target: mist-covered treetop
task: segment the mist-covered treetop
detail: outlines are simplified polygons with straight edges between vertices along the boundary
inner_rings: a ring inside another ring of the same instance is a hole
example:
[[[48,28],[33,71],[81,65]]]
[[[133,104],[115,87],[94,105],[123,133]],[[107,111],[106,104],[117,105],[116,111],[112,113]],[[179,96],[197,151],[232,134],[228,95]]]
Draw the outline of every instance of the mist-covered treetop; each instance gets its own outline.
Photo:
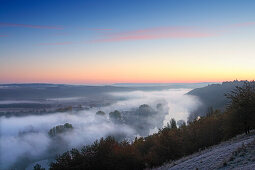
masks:
[[[69,130],[73,129],[73,128],[72,124],[66,123],[63,125],[59,125],[54,127],[49,130],[49,133],[48,131],[49,136],[53,137],[57,135],[65,132]]]

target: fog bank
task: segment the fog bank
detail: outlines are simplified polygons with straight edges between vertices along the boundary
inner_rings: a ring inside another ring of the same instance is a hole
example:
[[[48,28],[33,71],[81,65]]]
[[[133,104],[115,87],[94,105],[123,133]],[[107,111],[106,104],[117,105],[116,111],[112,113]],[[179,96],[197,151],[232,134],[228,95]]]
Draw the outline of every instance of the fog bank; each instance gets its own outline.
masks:
[[[0,117],[0,134],[1,138],[0,143],[0,158],[1,164],[0,169],[5,169],[13,167],[25,168],[29,163],[45,159],[53,159],[58,154],[68,150],[74,147],[80,147],[89,144],[102,137],[112,135],[121,139],[132,139],[136,136],[147,135],[156,131],[168,122],[171,118],[175,118],[177,120],[187,120],[188,114],[199,106],[200,103],[196,97],[188,95],[183,95],[190,90],[188,89],[169,89],[171,90],[153,91],[140,91],[111,93],[107,94],[119,100],[112,105],[99,108],[93,108],[76,112],[57,113],[35,116],[37,115],[22,117]],[[131,118],[128,116],[132,115],[139,114],[139,105],[148,104],[156,114],[147,118],[146,119],[146,123],[150,125],[148,131],[141,132],[135,125],[140,123],[145,120],[140,116],[138,120],[137,117]],[[53,138],[48,135],[48,131],[53,127],[64,124],[69,123],[73,125],[73,130],[71,131],[59,134],[57,137]],[[131,124],[127,121],[123,123],[117,123],[110,120],[108,113],[118,109],[125,120],[129,120],[137,124]],[[97,116],[96,112],[100,110],[106,112],[106,116]],[[164,108],[163,112],[159,112],[157,109],[158,104],[161,104]]]

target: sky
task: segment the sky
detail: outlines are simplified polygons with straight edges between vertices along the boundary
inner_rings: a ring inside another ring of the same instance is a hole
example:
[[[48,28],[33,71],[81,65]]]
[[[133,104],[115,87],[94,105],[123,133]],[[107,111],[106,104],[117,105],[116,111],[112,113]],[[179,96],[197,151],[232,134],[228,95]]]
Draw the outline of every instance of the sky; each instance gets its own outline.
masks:
[[[86,84],[131,83],[156,83],[217,82],[235,80],[253,80],[255,76],[255,17],[255,0],[140,0],[110,0],[104,1],[94,0],[88,1],[43,0],[0,0],[0,83],[53,83]]]

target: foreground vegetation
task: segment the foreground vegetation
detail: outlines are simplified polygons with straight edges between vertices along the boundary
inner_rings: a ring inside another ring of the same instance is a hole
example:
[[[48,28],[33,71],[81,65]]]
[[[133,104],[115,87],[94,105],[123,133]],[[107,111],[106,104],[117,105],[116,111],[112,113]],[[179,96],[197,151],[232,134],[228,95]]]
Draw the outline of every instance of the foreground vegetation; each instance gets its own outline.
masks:
[[[122,169],[141,169],[158,166],[167,161],[174,160],[193,153],[210,146],[217,144],[238,134],[244,132],[248,134],[250,130],[255,128],[255,82],[246,82],[243,87],[238,87],[233,91],[225,96],[231,100],[224,114],[219,111],[211,109],[208,110],[207,116],[195,120],[187,125],[183,124],[179,127],[176,126],[176,122],[172,118],[167,127],[160,129],[158,133],[149,136],[144,138],[137,138],[131,143],[127,141],[118,142],[112,137],[108,137],[95,142],[91,145],[83,147],[81,150],[73,149],[57,157],[55,162],[50,165],[50,169],[54,170],[87,169],[103,169],[107,170]]]

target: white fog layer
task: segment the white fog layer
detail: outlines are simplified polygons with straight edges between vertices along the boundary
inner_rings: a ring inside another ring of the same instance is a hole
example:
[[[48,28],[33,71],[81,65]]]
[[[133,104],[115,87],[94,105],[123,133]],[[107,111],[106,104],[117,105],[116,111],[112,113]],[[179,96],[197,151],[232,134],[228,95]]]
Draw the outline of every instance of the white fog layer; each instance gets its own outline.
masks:
[[[172,90],[152,91],[140,91],[111,93],[109,94],[120,99],[117,102],[109,106],[105,106],[100,108],[95,107],[88,110],[75,111],[69,112],[63,112],[41,115],[35,115],[20,117],[0,117],[0,134],[1,138],[0,143],[0,156],[1,164],[0,169],[5,169],[18,166],[26,168],[30,163],[46,159],[54,159],[57,154],[62,153],[75,147],[79,148],[85,145],[93,143],[96,140],[111,135],[121,139],[126,139],[131,140],[136,136],[141,136],[148,135],[167,124],[171,118],[175,118],[175,120],[182,120],[187,121],[187,118],[190,112],[198,107],[201,104],[195,96],[185,95],[190,89],[170,89]],[[153,116],[146,119],[149,129],[145,133],[138,130],[136,124],[128,123],[131,121],[145,121],[141,118],[137,119],[129,118],[129,114],[135,115],[138,111],[139,106],[145,104],[150,106],[160,118]],[[50,129],[56,126],[65,124],[66,123],[72,124],[72,130],[62,133],[52,138],[48,133]],[[109,118],[109,113],[114,111],[117,110],[122,114],[122,121],[117,123]],[[100,110],[106,112],[105,116],[99,116],[95,114]],[[159,104],[162,105],[163,111],[161,112],[157,111]]]

